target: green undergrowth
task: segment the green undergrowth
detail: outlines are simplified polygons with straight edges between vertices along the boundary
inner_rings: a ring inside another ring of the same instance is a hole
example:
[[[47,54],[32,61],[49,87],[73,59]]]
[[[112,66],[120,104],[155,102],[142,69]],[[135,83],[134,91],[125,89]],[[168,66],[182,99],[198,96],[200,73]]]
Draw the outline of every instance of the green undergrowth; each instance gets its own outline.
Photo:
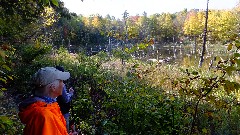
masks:
[[[197,68],[193,66],[185,66],[162,64],[148,64],[137,60],[131,59],[125,60],[123,65],[121,59],[115,57],[111,57],[102,52],[93,56],[86,56],[83,54],[69,54],[67,50],[62,48],[56,50],[35,48],[34,54],[45,53],[42,55],[27,55],[33,57],[28,61],[23,64],[16,64],[14,71],[18,81],[10,83],[12,89],[21,96],[15,97],[15,102],[18,103],[30,94],[31,88],[28,84],[30,83],[30,75],[34,73],[39,67],[62,65],[65,69],[71,73],[71,78],[66,83],[68,87],[73,86],[75,90],[75,95],[73,99],[71,111],[71,120],[75,122],[76,128],[83,134],[174,134],[234,134],[239,134],[239,95],[238,91],[239,87],[237,73],[238,66],[232,66],[235,64],[228,61],[216,62],[210,70],[207,68]],[[18,132],[12,129],[12,132],[18,133],[23,127],[16,126],[19,120],[14,118],[1,124],[18,129]],[[237,60],[239,55],[235,54],[235,60]],[[21,100],[16,99],[22,96]]]

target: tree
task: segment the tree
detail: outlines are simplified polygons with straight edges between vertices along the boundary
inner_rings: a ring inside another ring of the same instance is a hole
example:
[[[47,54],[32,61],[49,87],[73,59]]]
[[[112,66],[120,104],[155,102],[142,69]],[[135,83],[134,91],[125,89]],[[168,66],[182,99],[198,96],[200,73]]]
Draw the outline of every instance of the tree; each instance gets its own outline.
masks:
[[[153,37],[157,43],[158,42],[161,40],[160,33],[161,35],[160,26],[159,28],[160,22],[158,21],[158,17],[161,15],[157,14],[153,14],[155,15],[151,15],[149,19],[150,19],[149,24],[150,33],[151,37]]]
[[[183,31],[184,31],[183,29],[185,20],[187,16],[187,9],[183,9],[185,10],[175,13],[174,16],[175,16],[173,20],[174,28],[176,32],[176,34],[178,34],[176,38],[176,41],[183,40],[181,39],[184,34]]]
[[[174,33],[176,33],[174,29],[173,19],[171,14],[169,13],[163,13],[163,15],[162,13],[158,19],[160,20],[158,20],[160,23],[161,34],[164,42],[168,42],[173,41],[172,39],[174,38],[176,34]]]
[[[203,31],[204,26],[203,25],[202,20],[203,22],[203,17],[204,17],[202,12],[198,12],[193,10],[189,12],[187,16],[186,21],[185,20],[183,31],[184,29],[184,34],[189,36],[192,37],[201,35]]]
[[[208,19],[208,6],[209,0],[207,0],[207,7],[206,12],[205,23],[203,37],[203,43],[201,57],[200,55],[199,67],[202,67],[202,64],[204,60],[204,56],[206,49],[206,45],[207,35],[208,29],[207,31]]]
[[[194,39],[194,53],[196,52],[197,42],[197,36],[198,38],[201,34],[202,35],[204,27],[203,18],[204,20],[204,14],[205,13],[201,12],[195,10],[191,10],[187,16],[186,21],[185,20],[183,31],[184,29],[184,34],[188,36],[192,39]]]
[[[34,29],[31,29],[31,34],[30,32],[27,28],[32,26],[32,24],[38,22],[40,18],[44,17],[45,16],[41,16],[44,12],[46,13],[45,7],[50,6],[56,8],[58,8],[55,6],[58,6],[58,2],[55,0],[48,1],[50,0],[39,1],[27,0],[15,1],[1,0],[0,3],[0,23],[1,21],[0,33],[2,41],[3,42],[16,43],[23,42],[35,33]]]

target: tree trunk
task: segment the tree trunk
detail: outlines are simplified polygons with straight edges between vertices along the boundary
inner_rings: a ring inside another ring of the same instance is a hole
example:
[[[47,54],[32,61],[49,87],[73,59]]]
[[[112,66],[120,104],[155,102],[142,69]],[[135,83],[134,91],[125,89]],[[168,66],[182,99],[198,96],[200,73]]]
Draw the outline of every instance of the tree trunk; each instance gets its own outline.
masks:
[[[194,47],[193,54],[196,54],[196,49],[197,51],[196,47],[197,49],[197,38],[198,37],[194,36]]]
[[[128,40],[128,36],[127,27],[127,18],[129,13],[127,11],[126,9],[123,15],[124,22],[125,28],[125,33],[126,31],[125,35],[125,39],[122,49],[123,54],[124,52],[124,56],[125,58],[125,48],[127,44]],[[123,57],[122,60],[122,65],[125,65],[124,59]]]
[[[206,45],[207,31],[208,16],[208,6],[209,0],[207,0],[207,6],[206,13],[205,26],[203,36],[203,42],[202,51],[199,62],[199,67],[202,67],[202,64],[204,60],[204,56],[206,49]]]

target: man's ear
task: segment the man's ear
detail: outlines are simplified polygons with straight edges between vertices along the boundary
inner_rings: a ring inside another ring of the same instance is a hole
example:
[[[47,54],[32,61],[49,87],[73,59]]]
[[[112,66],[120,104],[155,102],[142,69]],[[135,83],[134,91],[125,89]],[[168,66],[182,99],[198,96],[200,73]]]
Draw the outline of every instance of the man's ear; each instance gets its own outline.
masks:
[[[51,84],[49,87],[51,91],[55,91],[56,87],[54,84]]]

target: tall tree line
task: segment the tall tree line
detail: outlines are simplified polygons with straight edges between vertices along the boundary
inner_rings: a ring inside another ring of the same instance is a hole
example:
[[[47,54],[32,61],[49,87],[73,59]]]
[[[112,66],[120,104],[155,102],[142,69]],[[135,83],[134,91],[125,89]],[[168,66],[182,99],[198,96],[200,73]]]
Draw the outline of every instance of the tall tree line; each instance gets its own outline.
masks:
[[[50,6],[44,6],[44,3],[39,6],[38,2],[32,1],[20,1],[13,3],[5,0],[1,0],[1,7],[0,20],[1,24],[0,29],[1,42],[20,43],[34,42],[37,40],[56,46],[62,45],[66,47],[79,48],[85,48],[108,44],[110,39],[113,44],[116,44],[127,39],[129,44],[137,44],[152,39],[157,43],[162,44],[172,42],[184,42],[186,38],[192,40],[195,38],[201,38],[204,30],[205,14],[204,10],[192,10],[188,11],[185,9],[179,12],[173,13],[157,13],[149,16],[145,11],[142,15],[124,17],[118,19],[113,16],[108,15],[104,17],[98,14],[92,15],[88,17],[69,12],[67,8],[63,7],[65,3],[61,2],[56,6],[54,1],[48,1]],[[209,10],[208,34],[208,41],[213,43],[218,42],[226,42],[231,36],[235,36],[239,31],[239,14],[240,8],[238,6],[230,10]]]

